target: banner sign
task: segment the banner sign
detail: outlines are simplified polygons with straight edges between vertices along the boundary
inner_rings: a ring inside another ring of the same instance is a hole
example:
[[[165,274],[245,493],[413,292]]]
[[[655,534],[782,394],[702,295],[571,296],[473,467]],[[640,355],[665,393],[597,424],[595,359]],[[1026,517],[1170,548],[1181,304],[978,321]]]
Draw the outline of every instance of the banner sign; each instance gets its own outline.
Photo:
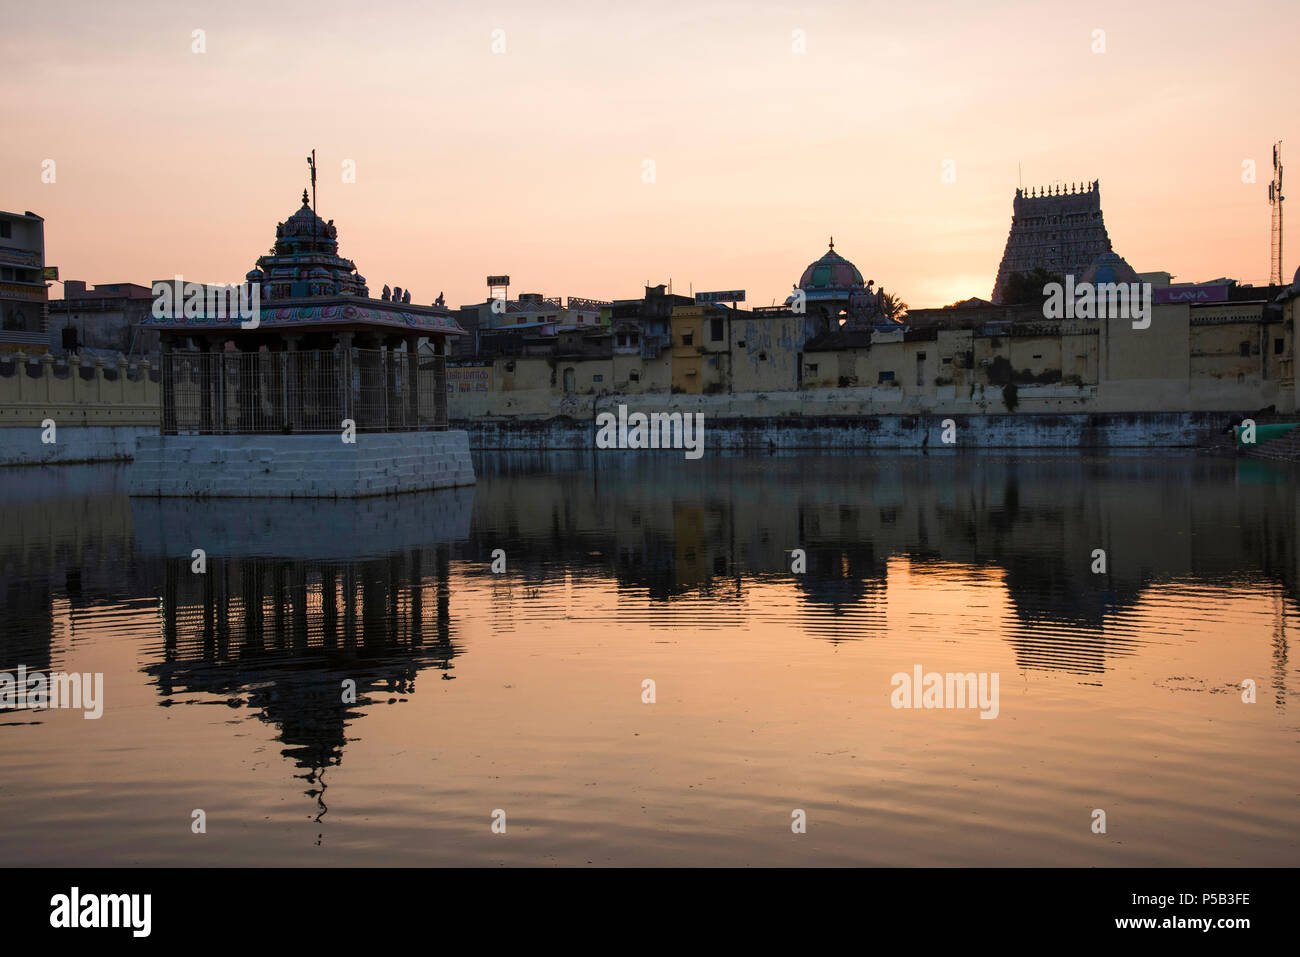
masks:
[[[1176,286],[1160,287],[1153,290],[1155,304],[1209,303],[1227,301],[1229,285],[1225,284],[1208,284],[1197,286]]]
[[[447,366],[446,371],[447,393],[492,392],[492,366]]]
[[[745,301],[745,290],[732,290],[730,291],[702,292],[695,294],[695,300],[696,304],[704,304],[724,302],[741,302]]]

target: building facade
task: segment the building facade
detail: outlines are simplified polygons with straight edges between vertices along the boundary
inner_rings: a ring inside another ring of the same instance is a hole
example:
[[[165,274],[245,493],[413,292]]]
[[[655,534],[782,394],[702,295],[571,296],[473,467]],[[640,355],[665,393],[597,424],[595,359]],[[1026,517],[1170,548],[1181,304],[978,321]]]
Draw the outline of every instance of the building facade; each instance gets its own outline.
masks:
[[[22,214],[0,212],[0,352],[48,352],[47,329],[48,289],[45,280],[44,219],[28,210]]]
[[[72,351],[107,352],[140,355],[156,355],[159,341],[157,332],[141,328],[153,305],[152,287],[126,282],[88,286],[85,281],[67,280],[63,284],[65,298],[49,302],[48,341],[50,349],[58,354]]]

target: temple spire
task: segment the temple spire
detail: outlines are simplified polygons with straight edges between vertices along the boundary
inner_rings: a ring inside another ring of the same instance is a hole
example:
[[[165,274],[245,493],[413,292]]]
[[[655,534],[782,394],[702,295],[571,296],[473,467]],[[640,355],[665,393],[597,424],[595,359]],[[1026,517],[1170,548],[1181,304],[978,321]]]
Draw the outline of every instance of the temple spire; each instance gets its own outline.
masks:
[[[834,245],[833,236],[834,235],[830,236],[829,247],[832,251],[834,249]]]

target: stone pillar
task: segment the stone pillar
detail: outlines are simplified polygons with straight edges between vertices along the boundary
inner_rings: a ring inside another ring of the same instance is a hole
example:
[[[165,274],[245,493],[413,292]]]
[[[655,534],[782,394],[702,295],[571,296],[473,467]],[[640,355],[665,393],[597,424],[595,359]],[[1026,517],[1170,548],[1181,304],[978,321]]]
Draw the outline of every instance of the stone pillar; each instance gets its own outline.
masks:
[[[433,361],[434,367],[432,379],[432,386],[434,393],[433,409],[434,419],[433,429],[442,431],[448,429],[448,408],[445,367],[447,347],[447,340],[443,335],[429,338],[435,353]]]
[[[398,387],[399,377],[398,363],[402,360],[396,348],[402,342],[401,337],[391,336],[384,339],[385,350],[381,355],[383,366],[384,408],[384,422],[386,430],[401,429],[404,425],[404,407]]]
[[[302,333],[285,335],[285,344],[286,352],[284,356],[285,374],[282,383],[282,390],[284,395],[285,427],[286,432],[296,432],[301,430],[303,416],[302,407],[303,375],[299,359],[299,351]]]
[[[212,396],[214,375],[213,371],[215,359],[211,351],[209,339],[203,338],[198,340],[199,352],[198,360],[201,364],[201,372],[199,377],[201,384],[201,431],[210,431],[213,427],[213,401]]]
[[[341,390],[340,397],[340,407],[343,419],[355,419],[354,387],[353,382],[353,332],[340,332],[338,338],[340,357],[338,373],[340,380],[338,384]]]
[[[419,361],[418,348],[419,336],[410,334],[406,339],[406,385],[407,415],[408,428],[416,430],[420,429],[419,410]]]
[[[163,337],[160,345],[161,353],[160,381],[162,413],[161,432],[166,435],[176,435],[176,420],[173,357],[171,343],[168,337]],[[75,392],[80,375],[79,370],[79,357],[73,356],[70,363]]]

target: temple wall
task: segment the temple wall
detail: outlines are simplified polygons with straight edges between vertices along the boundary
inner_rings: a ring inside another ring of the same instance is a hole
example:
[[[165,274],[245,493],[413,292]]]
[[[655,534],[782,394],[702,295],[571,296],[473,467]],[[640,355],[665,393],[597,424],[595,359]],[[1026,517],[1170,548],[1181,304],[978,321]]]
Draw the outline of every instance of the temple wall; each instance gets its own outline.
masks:
[[[129,366],[127,361],[82,363],[77,356],[58,362],[49,354],[38,356],[17,355],[0,364],[0,466],[122,460],[133,457],[136,437],[158,431],[160,384],[152,380],[147,362]]]

